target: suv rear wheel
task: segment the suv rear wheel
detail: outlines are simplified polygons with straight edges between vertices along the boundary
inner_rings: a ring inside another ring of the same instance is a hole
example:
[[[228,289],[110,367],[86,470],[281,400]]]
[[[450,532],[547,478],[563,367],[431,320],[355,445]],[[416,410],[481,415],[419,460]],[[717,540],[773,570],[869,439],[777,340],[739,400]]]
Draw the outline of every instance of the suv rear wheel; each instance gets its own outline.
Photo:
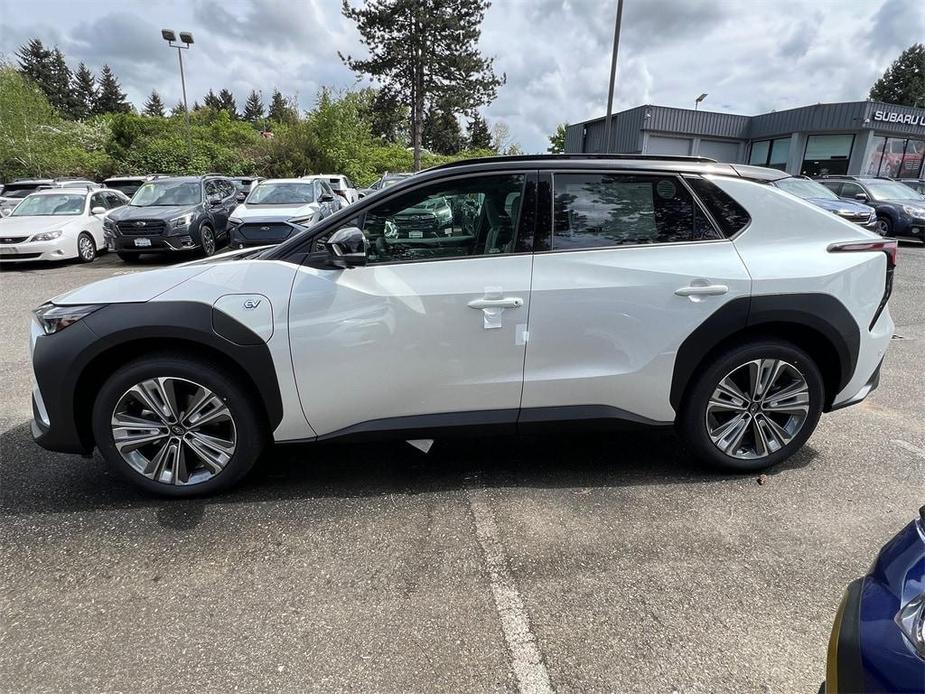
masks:
[[[682,407],[678,423],[679,432],[697,457],[719,468],[735,472],[748,472],[764,469],[787,459],[805,443],[815,428],[822,410],[824,392],[823,381],[817,366],[808,354],[790,343],[771,339],[762,339],[726,351],[701,370]]]
[[[216,242],[214,233],[211,227],[204,225],[200,229],[201,253],[204,257],[212,256],[216,251]]]
[[[250,397],[225,370],[204,360],[194,360],[171,354],[159,354],[131,362],[120,368],[105,382],[94,404],[92,422],[95,441],[104,458],[126,478],[150,491],[169,496],[180,497],[213,492],[231,486],[249,471],[263,448],[265,437]]]

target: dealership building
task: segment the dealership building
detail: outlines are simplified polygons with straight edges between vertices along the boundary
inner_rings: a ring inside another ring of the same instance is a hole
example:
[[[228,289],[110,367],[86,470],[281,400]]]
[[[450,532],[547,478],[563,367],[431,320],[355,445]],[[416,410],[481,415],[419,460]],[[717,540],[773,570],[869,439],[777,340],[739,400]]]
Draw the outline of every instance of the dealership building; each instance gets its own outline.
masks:
[[[901,106],[871,101],[814,105],[750,116],[650,105],[641,106],[613,114],[610,147],[604,148],[605,117],[570,125],[567,130],[565,151],[571,153],[611,152],[658,155],[688,155],[709,157],[723,162],[752,164],[777,168],[793,174],[809,175],[846,174],[909,178],[924,177],[923,160],[925,156],[925,109]]]

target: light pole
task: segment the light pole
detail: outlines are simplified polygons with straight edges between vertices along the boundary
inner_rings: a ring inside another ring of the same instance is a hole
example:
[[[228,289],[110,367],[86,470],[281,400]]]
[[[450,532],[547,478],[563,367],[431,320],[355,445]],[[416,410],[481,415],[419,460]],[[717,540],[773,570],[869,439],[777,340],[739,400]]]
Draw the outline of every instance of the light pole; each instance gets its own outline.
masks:
[[[182,50],[189,49],[194,42],[192,34],[188,32],[179,32],[179,40],[186,45],[182,47],[177,40],[177,35],[173,30],[167,29],[162,29],[162,38],[167,41],[169,46],[177,48],[178,53],[184,110],[188,144],[188,152],[190,163],[192,165],[193,153],[190,119],[185,84],[185,79],[182,56]]]
[[[604,138],[604,152],[608,153],[610,148],[612,108],[616,74],[619,40],[621,28],[623,4],[623,0],[617,0],[617,7],[612,56],[610,77]]]
[[[695,99],[695,110],[698,110],[699,105],[708,95],[708,93],[703,93]]]

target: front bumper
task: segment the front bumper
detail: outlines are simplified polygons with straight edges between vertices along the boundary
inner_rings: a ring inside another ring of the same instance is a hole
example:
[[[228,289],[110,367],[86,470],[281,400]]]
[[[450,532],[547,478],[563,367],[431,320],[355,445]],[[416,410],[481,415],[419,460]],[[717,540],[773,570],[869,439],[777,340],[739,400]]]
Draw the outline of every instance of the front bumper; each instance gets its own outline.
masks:
[[[864,579],[857,579],[848,586],[839,607],[830,636],[827,653],[825,690],[826,694],[843,694],[856,693],[861,694],[866,691],[861,656],[860,629],[860,608]]]
[[[229,225],[229,247],[234,248],[241,248],[263,246],[279,244],[292,236],[305,230],[307,226],[299,225],[284,221],[276,221],[260,222],[247,221],[237,225]]]
[[[60,238],[51,241],[27,242],[0,245],[0,262],[7,263],[38,261],[48,261],[63,260],[76,257],[76,241],[73,249],[70,253]]]
[[[199,248],[199,244],[189,235],[140,237],[107,235],[107,248],[112,251],[128,253],[172,252],[194,250]],[[151,244],[140,246],[135,242],[146,238]]]

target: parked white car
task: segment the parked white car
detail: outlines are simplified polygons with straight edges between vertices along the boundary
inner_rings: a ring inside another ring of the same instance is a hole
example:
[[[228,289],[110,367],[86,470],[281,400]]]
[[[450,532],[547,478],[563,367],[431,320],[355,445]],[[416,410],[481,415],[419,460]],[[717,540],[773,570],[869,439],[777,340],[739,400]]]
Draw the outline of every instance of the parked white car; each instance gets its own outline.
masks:
[[[777,464],[799,451],[823,413],[860,402],[875,388],[894,327],[888,308],[897,244],[773,187],[754,182],[770,171],[697,159],[565,155],[477,159],[432,168],[350,206],[271,249],[235,251],[202,261],[104,280],[64,294],[36,309],[32,332],[34,438],[47,449],[76,453],[97,449],[125,477],[151,491],[177,496],[212,492],[242,479],[267,443],[381,437],[423,439],[466,433],[553,431],[556,425],[606,428],[625,423],[675,427],[692,455],[724,470],[745,473]]]
[[[319,174],[305,176],[302,178],[314,180],[323,180],[330,186],[333,191],[345,201],[345,204],[351,204],[355,202],[359,199],[359,193],[355,186],[347,176],[338,174]]]
[[[269,179],[260,181],[249,192],[244,202],[235,208],[228,220],[229,244],[231,248],[240,248],[276,244],[331,215],[339,209],[334,193],[324,180],[317,178],[310,180],[303,178],[288,179]]]
[[[76,258],[83,262],[92,262],[99,251],[105,249],[103,221],[110,210],[123,206],[129,199],[117,190],[88,190],[84,188],[53,188],[32,193],[22,200],[9,216],[0,219],[0,262],[58,261]]]

